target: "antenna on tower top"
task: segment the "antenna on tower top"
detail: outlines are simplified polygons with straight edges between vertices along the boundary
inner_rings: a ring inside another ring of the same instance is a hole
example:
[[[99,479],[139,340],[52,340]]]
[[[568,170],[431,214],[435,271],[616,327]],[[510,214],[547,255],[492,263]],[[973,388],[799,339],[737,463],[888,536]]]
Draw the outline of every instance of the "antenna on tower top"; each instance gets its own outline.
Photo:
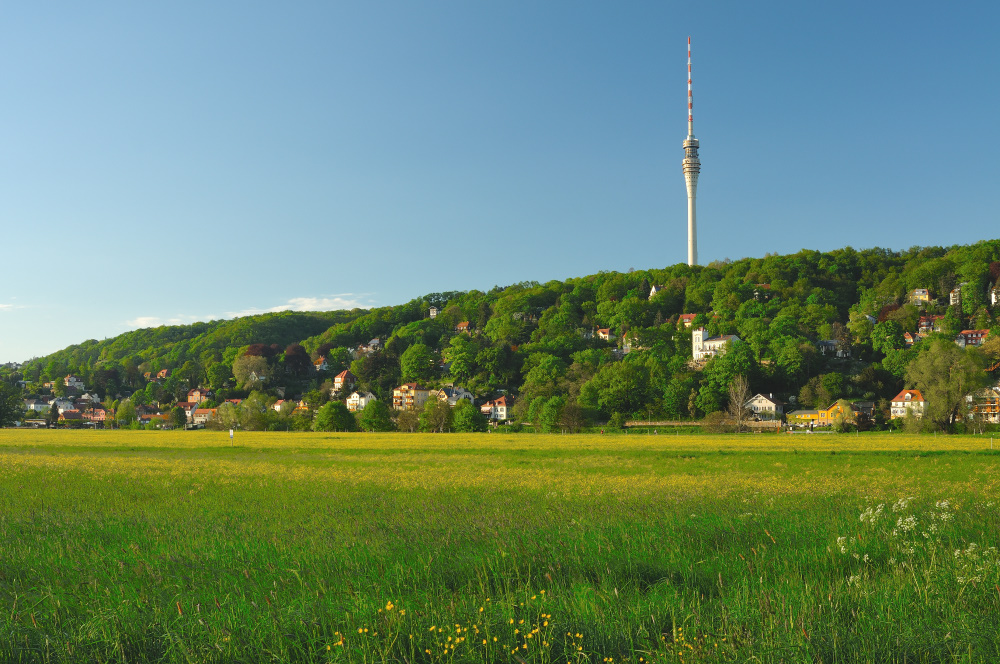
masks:
[[[688,134],[683,144],[685,155],[682,165],[686,183],[688,199],[688,265],[697,265],[696,197],[698,177],[700,172],[699,141],[694,137],[693,128],[693,99],[692,94],[690,37],[688,37],[688,77],[687,81],[688,107]]]
[[[693,138],[693,106],[692,83],[691,54],[691,39],[689,35],[687,40],[688,46],[687,57],[687,70],[688,74],[687,81],[688,131],[688,136]]]

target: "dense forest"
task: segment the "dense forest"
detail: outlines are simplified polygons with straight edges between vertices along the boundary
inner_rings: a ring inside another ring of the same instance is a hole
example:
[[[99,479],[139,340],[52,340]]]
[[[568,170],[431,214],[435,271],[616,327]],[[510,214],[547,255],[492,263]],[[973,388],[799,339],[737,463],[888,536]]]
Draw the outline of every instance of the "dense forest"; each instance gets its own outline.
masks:
[[[25,380],[24,394],[39,393],[44,383],[75,374],[103,399],[168,406],[198,385],[213,388],[216,403],[257,393],[275,398],[304,398],[314,411],[330,399],[330,379],[349,368],[363,388],[390,402],[394,386],[416,381],[430,388],[453,383],[474,392],[478,402],[504,395],[513,399],[518,421],[539,421],[544,409],[547,422],[573,429],[599,422],[633,419],[696,419],[726,408],[729,385],[736,375],[748,379],[752,392],[771,393],[801,408],[824,406],[840,398],[875,401],[884,420],[890,397],[919,380],[918,362],[973,362],[984,386],[996,369],[1000,308],[990,303],[1000,277],[1000,239],[967,246],[917,247],[898,252],[884,249],[811,251],[695,266],[613,272],[544,283],[524,282],[488,290],[432,293],[398,306],[319,313],[284,312],[220,321],[136,330],[105,341],[90,340],[0,372],[5,381]],[[691,331],[701,326],[711,335],[736,334],[742,341],[700,366],[692,362]],[[983,348],[958,348],[954,335],[967,328],[993,331]],[[938,316],[933,333],[917,335],[922,317]],[[953,425],[955,408],[934,420],[942,427]],[[913,289],[928,289],[929,302],[913,302]],[[696,314],[692,329],[680,323],[681,314]],[[327,369],[317,373],[313,363],[323,356]],[[154,380],[162,369],[170,370],[167,379]],[[952,292],[960,292],[960,302],[949,304]],[[610,330],[607,340],[595,333],[599,328]]]

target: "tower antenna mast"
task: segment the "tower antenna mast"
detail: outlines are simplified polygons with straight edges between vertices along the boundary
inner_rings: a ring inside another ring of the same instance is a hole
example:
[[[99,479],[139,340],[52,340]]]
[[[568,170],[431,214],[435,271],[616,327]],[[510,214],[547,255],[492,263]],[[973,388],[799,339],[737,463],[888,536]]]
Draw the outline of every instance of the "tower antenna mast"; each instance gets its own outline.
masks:
[[[700,162],[698,154],[699,142],[694,136],[693,127],[693,106],[691,60],[691,38],[688,36],[687,85],[688,134],[683,143],[685,154],[682,164],[682,168],[685,178],[688,202],[688,266],[697,265],[696,195],[698,178],[700,171]]]

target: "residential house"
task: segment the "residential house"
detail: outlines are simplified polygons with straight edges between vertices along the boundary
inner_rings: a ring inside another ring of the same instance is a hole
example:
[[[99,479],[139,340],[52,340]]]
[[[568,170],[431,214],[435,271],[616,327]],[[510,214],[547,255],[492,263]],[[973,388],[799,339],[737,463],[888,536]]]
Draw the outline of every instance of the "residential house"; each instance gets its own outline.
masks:
[[[429,395],[432,398],[436,398],[442,401],[446,401],[450,406],[454,407],[460,400],[465,400],[470,403],[474,403],[474,397],[472,393],[463,387],[447,386],[437,390],[431,391]]]
[[[76,408],[76,406],[73,400],[63,397],[59,397],[49,401],[49,407],[57,410],[60,414],[67,410],[72,410]]]
[[[509,419],[511,414],[510,409],[513,405],[511,400],[507,396],[503,396],[495,400],[488,401],[480,407],[481,413],[491,420],[499,422]]]
[[[459,322],[456,326],[456,332],[469,334],[470,330],[470,321]]]
[[[850,348],[836,340],[819,340],[816,344],[818,349],[822,355],[826,356],[829,355],[841,358],[850,358]]]
[[[30,410],[37,412],[42,412],[49,409],[49,403],[43,399],[33,398],[24,400],[24,408]]]
[[[989,297],[991,306],[996,306],[1000,301],[1000,281],[998,281],[990,291]]]
[[[279,399],[273,403],[271,407],[275,411],[280,413],[284,404],[289,403],[293,403],[283,399]]]
[[[978,330],[964,330],[959,333],[956,338],[956,344],[963,348],[969,346],[980,346],[989,334],[989,329],[980,329]]]
[[[361,345],[352,352],[352,356],[356,358],[365,355],[370,355],[375,353],[382,348],[382,344],[379,338],[373,338],[366,344]]]
[[[934,315],[930,316],[922,316],[918,319],[917,330],[917,335],[922,337],[933,332],[942,332],[942,327],[943,315]]]
[[[111,417],[106,409],[102,407],[95,407],[81,412],[84,419],[96,425],[97,424],[103,425]]]
[[[979,391],[966,397],[969,409],[969,417],[985,423],[1000,424],[1000,386],[993,386]]]
[[[915,343],[916,339],[914,335],[909,332],[905,332],[903,336],[904,338],[904,343],[906,348],[911,347]]]
[[[770,299],[770,290],[771,286],[770,283],[764,283],[760,284],[756,284],[754,292],[754,299],[758,301],[765,301]]]
[[[233,398],[231,399],[227,399],[226,398],[225,403],[233,404],[231,405],[237,406],[241,403],[243,399],[237,398]]]
[[[203,388],[194,388],[196,389],[189,390],[187,396],[187,402],[199,403],[209,400],[211,394],[210,390]]]
[[[968,285],[968,282],[963,282],[949,292],[949,306],[961,306],[961,292],[963,287]]]
[[[930,291],[925,288],[917,288],[909,293],[909,302],[917,306],[929,303],[931,299]]]
[[[196,409],[192,415],[192,424],[203,426],[216,415],[217,409],[211,408],[213,409]]]
[[[602,328],[597,330],[597,335],[599,339],[605,340],[609,340],[611,332],[609,328]]]
[[[678,319],[678,325],[682,324],[685,329],[691,328],[694,321],[698,314],[688,314],[681,314]]]
[[[152,423],[159,427],[163,426],[169,422],[169,414],[156,412],[151,412],[149,413],[138,414],[138,422],[143,425],[147,425]]]
[[[70,389],[75,390],[84,391],[84,383],[82,379],[72,374],[65,376],[63,383],[66,387]]]
[[[161,369],[157,374],[157,379],[164,379],[168,378],[172,370],[168,369]]]
[[[370,392],[360,392],[354,391],[346,400],[346,405],[348,410],[352,412],[357,412],[362,410],[371,402],[377,400],[376,396]]]
[[[58,420],[61,422],[70,421],[83,421],[83,417],[80,411],[75,409],[66,409],[68,410],[61,411]]]
[[[429,309],[429,317],[432,319],[436,318],[439,312],[438,308],[432,305]]]
[[[919,390],[903,390],[891,400],[890,418],[901,418],[906,416],[907,411],[912,411],[917,418],[922,417],[926,410],[927,403]]]
[[[193,414],[197,408],[198,404],[197,402],[178,402],[174,406],[181,408],[184,412],[189,422],[192,420]]]
[[[665,287],[662,285],[652,285],[649,294],[648,299],[652,299],[656,294]]]
[[[314,370],[318,372],[327,371],[328,369],[328,364],[325,356],[319,356],[313,363]]]
[[[692,350],[694,361],[706,360],[718,354],[724,353],[727,343],[737,343],[741,340],[735,335],[725,335],[713,337],[706,337],[706,332],[705,328],[699,327],[692,332]]]
[[[792,425],[814,425],[819,422],[820,411],[812,409],[799,409],[787,413],[786,418],[787,422]]]
[[[416,383],[408,383],[395,388],[393,392],[393,409],[400,411],[418,411],[422,409],[429,395],[429,390]]]
[[[348,370],[344,370],[334,377],[334,386],[331,394],[338,394],[346,390],[352,390],[356,384],[357,380],[356,376]]]
[[[784,403],[781,400],[774,398],[773,394],[764,395],[759,393],[745,403],[745,407],[754,413],[757,418],[769,420],[782,417]]]

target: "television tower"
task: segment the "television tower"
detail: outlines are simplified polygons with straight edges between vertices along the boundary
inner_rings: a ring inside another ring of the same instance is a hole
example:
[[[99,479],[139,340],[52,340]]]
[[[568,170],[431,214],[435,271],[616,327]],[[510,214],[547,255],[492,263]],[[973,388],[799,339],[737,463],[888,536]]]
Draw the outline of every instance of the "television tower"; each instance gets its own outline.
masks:
[[[697,265],[696,195],[697,191],[697,183],[700,171],[700,162],[698,154],[699,142],[694,136],[693,127],[693,104],[691,70],[691,40],[688,36],[688,58],[687,65],[688,75],[687,82],[688,134],[683,143],[685,154],[682,164],[687,190],[688,208],[688,266]]]

